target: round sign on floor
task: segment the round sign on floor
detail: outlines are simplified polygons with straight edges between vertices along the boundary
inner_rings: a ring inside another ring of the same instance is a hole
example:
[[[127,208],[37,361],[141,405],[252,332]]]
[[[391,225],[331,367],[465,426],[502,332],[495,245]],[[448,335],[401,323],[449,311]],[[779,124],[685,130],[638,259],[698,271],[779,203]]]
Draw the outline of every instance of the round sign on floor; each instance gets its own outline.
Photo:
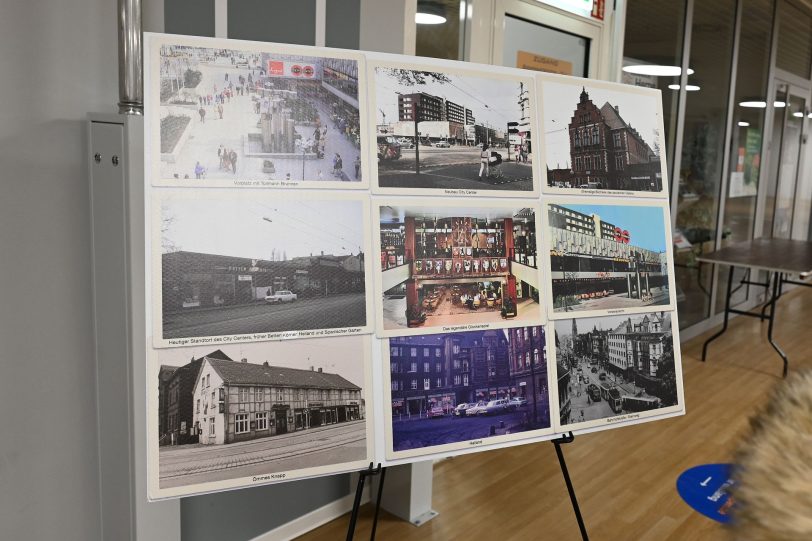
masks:
[[[689,469],[683,472],[677,480],[677,490],[685,502],[695,510],[707,517],[722,523],[729,523],[731,519],[730,511],[734,503],[729,493],[729,489],[735,482],[732,476],[732,464],[704,464]]]

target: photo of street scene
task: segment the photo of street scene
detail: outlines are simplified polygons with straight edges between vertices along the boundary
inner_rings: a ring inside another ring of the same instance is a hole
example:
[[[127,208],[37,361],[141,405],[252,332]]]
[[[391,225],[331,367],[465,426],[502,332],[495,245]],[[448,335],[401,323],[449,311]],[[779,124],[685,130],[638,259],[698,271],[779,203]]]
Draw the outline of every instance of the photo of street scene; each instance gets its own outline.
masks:
[[[484,444],[531,436],[530,432],[551,428],[545,330],[542,326],[503,329],[392,338],[388,340],[391,417],[389,429],[392,459],[465,447],[470,440],[483,440]]]
[[[543,109],[543,123],[546,163],[547,189],[629,192],[642,192],[654,195],[664,194],[661,160],[664,150],[661,128],[662,120],[661,105],[656,93],[631,87],[627,90],[617,85],[570,83],[544,81],[542,85]]]
[[[540,273],[538,269],[536,223],[537,206],[530,200],[514,206],[455,206],[450,202],[430,207],[419,207],[410,205],[378,206],[380,259],[375,261],[379,268],[376,276],[381,286],[379,332],[386,336],[430,333],[461,329],[451,327],[478,324],[493,328],[519,324],[539,324],[543,314],[539,304]]]
[[[154,68],[152,82],[156,115],[152,132],[159,136],[160,162],[154,160],[155,178],[172,185],[241,186],[247,181],[269,181],[258,185],[289,186],[302,182],[358,184],[363,179],[361,130],[362,122],[359,106],[359,62],[355,57],[339,58],[180,45],[166,44],[160,46],[159,69]]]
[[[189,337],[222,337],[222,341],[291,338],[306,330],[345,329],[357,331],[367,325],[365,253],[366,202],[354,196],[326,198],[313,194],[307,199],[270,194],[267,198],[227,197],[190,198],[179,192],[160,200],[160,233],[160,276],[159,287],[161,303],[157,305],[156,335],[164,339],[155,345],[187,345]]]
[[[153,354],[160,367],[152,384],[157,388],[157,410],[150,413],[151,429],[157,433],[157,468],[150,474],[158,477],[160,489],[186,488],[184,494],[217,488],[199,486],[207,483],[240,480],[283,471],[289,476],[304,475],[315,469],[322,473],[347,469],[354,463],[366,461],[368,456],[367,398],[368,388],[366,381],[368,347],[363,336],[350,336],[223,346],[219,347],[203,346],[158,350]]]
[[[580,318],[555,321],[556,374],[561,428],[565,430],[572,425],[615,417],[625,414],[645,412],[656,414],[679,404],[681,381],[677,371],[671,312],[652,312],[630,316],[606,316],[594,318]]]
[[[476,75],[376,65],[371,71],[374,75],[374,102],[375,130],[377,142],[377,175],[379,188],[400,189],[389,192],[420,189],[510,190],[531,193],[534,189],[531,105],[535,100],[533,79],[484,72]]]
[[[581,204],[563,202],[551,202],[546,205],[549,254],[551,265],[551,297],[554,313],[578,312],[596,312],[610,310],[640,311],[648,307],[672,305],[667,249],[670,238],[666,231],[664,206],[656,203],[649,205],[615,204],[611,205]]]

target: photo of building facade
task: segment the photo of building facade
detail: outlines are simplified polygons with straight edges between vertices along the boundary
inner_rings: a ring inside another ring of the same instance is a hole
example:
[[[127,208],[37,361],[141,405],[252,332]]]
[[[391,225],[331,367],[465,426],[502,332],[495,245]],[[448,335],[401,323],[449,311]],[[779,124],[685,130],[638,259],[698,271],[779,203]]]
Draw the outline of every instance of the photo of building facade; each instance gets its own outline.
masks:
[[[582,86],[578,95],[576,85],[544,83],[545,113],[545,139],[549,148],[547,155],[547,187],[568,188],[600,190],[659,192],[663,191],[659,136],[656,113],[658,104],[649,97],[638,99],[627,94]],[[620,101],[623,105],[624,114],[647,107],[651,108],[652,116],[647,117],[634,113],[635,119],[639,118],[644,124],[634,126],[621,115]],[[574,102],[574,108],[564,113],[559,104],[567,101]]]
[[[363,460],[367,455],[367,395],[365,389],[368,349],[364,337],[351,336],[290,341],[253,343],[207,351],[202,347],[166,349],[155,354],[164,359],[156,382],[159,389],[158,411],[153,412],[158,422],[151,427],[158,432],[160,483],[163,488],[242,477],[262,473],[322,467]]]
[[[391,338],[388,342],[393,451],[397,451],[448,444],[492,436],[510,434],[550,427],[545,331],[541,325],[506,329]],[[486,405],[491,402],[498,403],[498,408],[479,415],[465,415],[466,406]]]
[[[536,225],[534,208],[466,208],[380,207],[380,256],[383,328],[387,330],[414,327],[433,327],[478,322],[503,322],[516,318],[522,321],[540,318]]]
[[[601,205],[582,205],[561,202],[546,204],[548,242],[550,249],[553,312],[589,311],[671,304],[666,246],[667,238],[663,206]]]
[[[609,316],[559,320],[555,322],[559,408],[562,426],[611,417],[627,413],[649,411],[678,405],[678,391],[671,312],[652,312],[630,316]]]

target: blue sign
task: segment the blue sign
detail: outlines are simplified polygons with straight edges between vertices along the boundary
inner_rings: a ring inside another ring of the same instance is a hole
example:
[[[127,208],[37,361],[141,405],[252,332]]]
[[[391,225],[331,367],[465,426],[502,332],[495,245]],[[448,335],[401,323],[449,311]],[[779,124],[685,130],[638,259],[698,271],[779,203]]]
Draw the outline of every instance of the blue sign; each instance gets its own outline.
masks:
[[[705,516],[721,523],[729,523],[731,519],[731,509],[734,503],[729,494],[729,489],[735,482],[732,478],[732,464],[704,464],[689,469],[682,473],[677,480],[676,484],[678,492],[684,501],[695,510]]]

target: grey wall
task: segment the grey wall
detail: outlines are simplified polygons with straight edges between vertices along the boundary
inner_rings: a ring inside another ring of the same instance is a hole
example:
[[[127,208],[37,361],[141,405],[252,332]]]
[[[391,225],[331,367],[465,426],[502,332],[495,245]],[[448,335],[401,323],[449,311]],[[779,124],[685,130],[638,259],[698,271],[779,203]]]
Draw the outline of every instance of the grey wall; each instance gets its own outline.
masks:
[[[68,2],[31,0],[4,3],[0,24],[0,67],[4,91],[0,104],[0,306],[0,495],[0,539],[91,541],[99,538],[97,451],[94,364],[92,349],[90,286],[89,200],[85,160],[85,114],[90,111],[114,111],[117,95],[116,3],[109,0],[72,0]]]

